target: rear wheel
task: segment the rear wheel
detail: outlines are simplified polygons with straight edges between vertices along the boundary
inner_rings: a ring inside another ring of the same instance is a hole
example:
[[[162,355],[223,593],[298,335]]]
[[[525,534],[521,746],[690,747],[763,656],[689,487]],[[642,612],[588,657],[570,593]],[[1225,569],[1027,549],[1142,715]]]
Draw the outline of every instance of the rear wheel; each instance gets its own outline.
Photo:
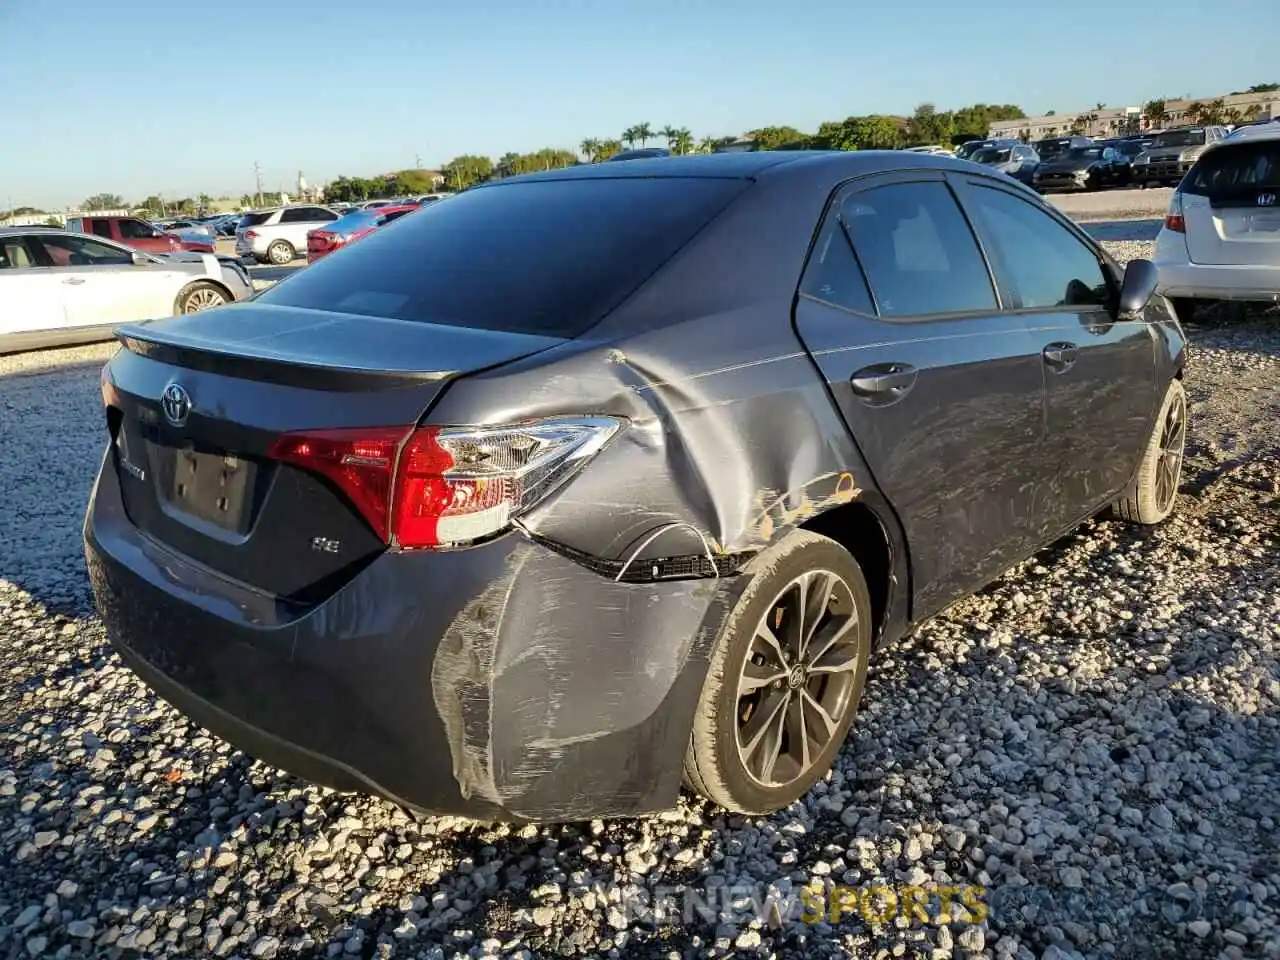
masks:
[[[830,768],[853,721],[864,686],[871,645],[871,607],[867,585],[856,560],[833,539],[798,530],[755,559],[744,572],[753,578],[737,602],[719,637],[696,712],[685,762],[685,781],[698,792],[726,809],[744,813],[766,813],[785,807],[805,794]]]
[[[175,314],[191,314],[226,304],[231,300],[226,291],[215,284],[207,281],[199,281],[186,285],[175,300]]]
[[[1131,490],[1112,506],[1111,514],[1118,519],[1145,525],[1158,524],[1174,511],[1185,449],[1187,417],[1187,406],[1184,388],[1180,380],[1173,380],[1170,384]]]
[[[295,258],[296,254],[294,247],[287,241],[282,240],[278,240],[271,243],[267,252],[268,260],[275,265],[285,265],[291,262]]]

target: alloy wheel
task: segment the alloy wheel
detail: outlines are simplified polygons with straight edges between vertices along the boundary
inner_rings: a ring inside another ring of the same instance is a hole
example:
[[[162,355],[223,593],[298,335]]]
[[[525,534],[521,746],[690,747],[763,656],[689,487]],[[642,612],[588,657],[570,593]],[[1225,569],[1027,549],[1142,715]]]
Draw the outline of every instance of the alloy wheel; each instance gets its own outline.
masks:
[[[762,785],[774,787],[794,782],[807,774],[836,733],[856,691],[859,661],[858,614],[852,591],[843,578],[833,572],[817,568],[794,578],[779,592],[756,627],[738,682],[736,719],[738,756],[747,774]]]
[[[1156,500],[1160,511],[1167,511],[1171,506],[1177,492],[1184,454],[1186,430],[1186,405],[1184,396],[1180,392],[1174,398],[1166,414],[1161,430],[1160,451],[1156,467]]]
[[[191,292],[184,301],[183,311],[186,315],[223,305],[227,299],[219,292],[211,288],[205,287]]]

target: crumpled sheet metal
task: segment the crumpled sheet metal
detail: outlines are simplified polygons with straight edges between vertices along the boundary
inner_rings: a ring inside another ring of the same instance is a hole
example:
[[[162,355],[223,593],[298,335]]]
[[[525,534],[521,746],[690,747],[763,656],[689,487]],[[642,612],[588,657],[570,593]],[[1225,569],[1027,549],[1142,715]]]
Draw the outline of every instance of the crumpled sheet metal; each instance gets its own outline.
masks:
[[[541,546],[525,542],[509,553],[504,573],[470,601],[452,621],[436,653],[431,676],[432,697],[443,723],[457,781],[465,797],[494,804],[517,818],[534,821],[643,813],[668,807],[675,802],[691,712],[704,677],[709,649],[730,601],[710,580],[691,580],[654,584],[614,583]]]

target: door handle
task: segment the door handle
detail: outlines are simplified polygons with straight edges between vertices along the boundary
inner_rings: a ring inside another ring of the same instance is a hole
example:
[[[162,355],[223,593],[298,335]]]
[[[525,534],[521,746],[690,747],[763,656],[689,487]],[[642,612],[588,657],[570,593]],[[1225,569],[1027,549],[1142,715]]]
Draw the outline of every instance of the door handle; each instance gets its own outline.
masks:
[[[918,371],[910,365],[898,363],[875,364],[857,371],[850,379],[850,384],[854,393],[865,400],[877,404],[895,401],[905,395],[914,385],[918,377]]]
[[[1054,342],[1045,347],[1042,353],[1045,363],[1056,372],[1062,372],[1070,368],[1075,362],[1077,358],[1077,345],[1067,342]]]
[[[65,284],[74,285],[79,285],[85,282],[83,278],[73,276],[65,278],[62,282]]]

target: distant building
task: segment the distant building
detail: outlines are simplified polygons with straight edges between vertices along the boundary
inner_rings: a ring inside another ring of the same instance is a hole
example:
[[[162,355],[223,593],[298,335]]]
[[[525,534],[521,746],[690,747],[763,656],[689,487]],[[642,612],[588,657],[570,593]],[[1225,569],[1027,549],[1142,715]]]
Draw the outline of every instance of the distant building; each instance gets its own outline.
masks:
[[[1098,137],[1113,136],[1150,129],[1152,125],[1139,106],[1126,106],[1095,109],[993,122],[988,129],[988,137],[1019,138],[1030,141],[1067,134],[1078,130],[1086,135]],[[1195,103],[1207,104],[1218,99],[1222,99],[1224,109],[1237,111],[1244,120],[1280,118],[1280,92],[1250,93],[1191,99],[1171,99],[1165,101],[1166,114],[1161,126],[1170,127],[1192,123],[1188,109]]]

